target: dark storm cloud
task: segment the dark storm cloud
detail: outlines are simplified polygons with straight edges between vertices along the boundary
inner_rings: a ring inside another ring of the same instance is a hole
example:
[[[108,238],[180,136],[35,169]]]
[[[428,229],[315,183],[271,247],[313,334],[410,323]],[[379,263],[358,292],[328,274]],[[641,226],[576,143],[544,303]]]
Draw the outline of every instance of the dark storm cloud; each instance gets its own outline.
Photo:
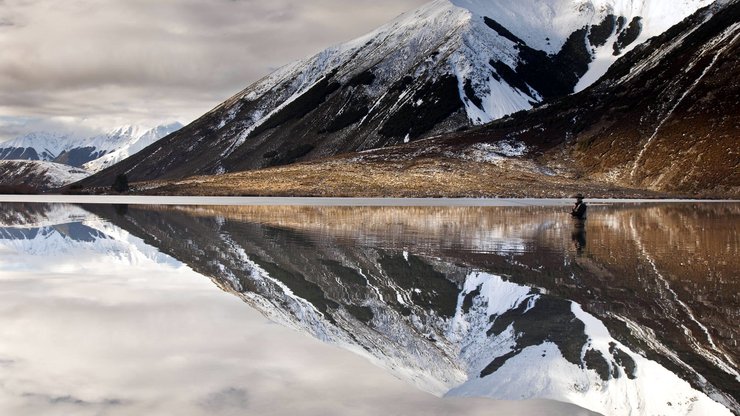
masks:
[[[235,387],[230,387],[210,394],[197,403],[201,407],[212,412],[215,411],[222,414],[224,410],[231,409],[238,410],[248,408],[249,398],[248,392],[244,389]]]
[[[178,119],[185,122],[193,119],[276,68],[367,32],[401,13],[423,4],[426,0],[275,0],[268,2],[261,0],[164,0],[154,2],[150,0],[0,0],[0,116],[49,117],[64,117],[81,120],[90,125],[108,126],[120,120],[125,123],[148,122]],[[0,140],[8,134],[0,121]]]
[[[40,393],[24,393],[20,396],[29,399],[43,401],[50,405],[71,405],[84,407],[91,406],[102,406],[106,407],[115,406],[120,406],[125,405],[126,401],[114,398],[101,400],[96,402],[87,401],[71,395],[67,395],[59,396]]]
[[[4,359],[0,358],[0,367],[11,367],[15,365],[16,363],[16,361],[11,359]],[[1,5],[1,1],[0,3]]]

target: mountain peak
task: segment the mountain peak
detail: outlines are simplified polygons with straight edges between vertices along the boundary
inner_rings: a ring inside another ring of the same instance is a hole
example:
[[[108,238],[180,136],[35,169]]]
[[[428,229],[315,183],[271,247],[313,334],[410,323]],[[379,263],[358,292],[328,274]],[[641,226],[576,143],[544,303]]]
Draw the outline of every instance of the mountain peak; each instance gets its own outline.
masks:
[[[151,128],[140,125],[123,125],[110,130],[105,136],[111,139],[122,139],[130,141],[133,139],[135,141],[140,139],[145,136],[154,134],[157,132],[170,132],[175,131],[182,127],[181,123],[176,121],[161,124]]]
[[[97,172],[113,165],[138,152],[162,138],[178,130],[184,126],[180,123],[176,121],[157,126],[150,129],[146,129],[141,127],[129,126],[120,127],[106,137],[114,141],[106,143],[100,143],[101,148],[108,146],[108,152],[93,160],[89,161],[82,166],[90,172]]]

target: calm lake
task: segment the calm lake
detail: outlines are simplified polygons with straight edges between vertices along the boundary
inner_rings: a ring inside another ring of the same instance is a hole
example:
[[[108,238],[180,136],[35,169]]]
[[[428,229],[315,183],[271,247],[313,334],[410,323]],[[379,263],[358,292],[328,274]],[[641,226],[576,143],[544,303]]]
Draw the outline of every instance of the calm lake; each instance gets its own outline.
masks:
[[[740,203],[592,201],[587,221],[571,220],[566,201],[444,201],[416,201],[410,206],[395,206],[402,201],[371,201],[336,204],[331,201],[261,200],[253,205],[186,205],[187,200],[169,200],[163,205],[0,202],[0,415],[490,415],[728,415],[740,413]]]

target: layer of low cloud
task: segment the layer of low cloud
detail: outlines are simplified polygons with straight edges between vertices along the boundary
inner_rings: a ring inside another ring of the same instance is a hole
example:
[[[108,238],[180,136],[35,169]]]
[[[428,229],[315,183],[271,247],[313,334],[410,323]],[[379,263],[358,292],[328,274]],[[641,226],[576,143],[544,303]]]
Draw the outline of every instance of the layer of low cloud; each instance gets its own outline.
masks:
[[[423,4],[425,0],[276,0],[268,2],[260,0],[166,0],[153,2],[149,0],[2,0],[0,4],[0,48],[3,52],[0,61],[0,141],[17,132],[35,127],[35,121],[51,119],[96,128],[132,123],[147,124],[171,120],[190,121],[276,68],[367,32],[400,14]]]

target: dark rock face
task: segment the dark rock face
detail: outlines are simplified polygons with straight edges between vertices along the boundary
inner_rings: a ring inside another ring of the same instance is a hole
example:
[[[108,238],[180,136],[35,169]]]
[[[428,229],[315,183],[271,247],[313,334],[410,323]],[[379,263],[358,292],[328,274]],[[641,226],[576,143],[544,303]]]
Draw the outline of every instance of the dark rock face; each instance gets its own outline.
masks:
[[[557,345],[566,360],[577,365],[582,365],[581,352],[588,340],[583,322],[577,319],[571,310],[571,302],[542,295],[537,301],[536,307],[527,310],[529,305],[523,303],[517,308],[496,317],[491,327],[488,331],[488,335],[498,335],[512,325],[516,334],[516,346],[512,352],[495,360],[481,371],[481,378],[490,375],[503,366],[508,359],[517,355],[527,347],[538,346],[546,342],[551,342]]]
[[[586,368],[596,371],[599,375],[601,379],[605,381],[609,379],[611,375],[608,363],[603,355],[599,352],[589,348],[584,357],[585,363]]]
[[[522,61],[516,70],[527,84],[533,87],[546,98],[556,98],[572,93],[579,80],[587,71],[592,58],[586,42],[588,31],[586,27],[572,33],[559,53],[551,57],[543,52],[526,47],[522,47]]]
[[[608,39],[614,32],[617,28],[618,17],[614,15],[609,15],[599,24],[591,27],[588,37],[590,44],[597,47],[605,45]],[[621,15],[619,18],[624,19]],[[620,28],[617,30],[621,30],[621,26]]]
[[[414,94],[413,98],[392,114],[379,131],[380,135],[390,138],[403,138],[408,135],[412,138],[417,138],[433,129],[435,125],[443,121],[462,109],[462,103],[459,98],[458,83],[456,76],[448,75],[436,81],[424,84]]]
[[[257,127],[252,132],[247,138],[257,136],[268,130],[276,128],[288,122],[301,119],[327,100],[328,96],[340,88],[341,84],[332,80],[334,73],[320,81],[301,95],[278,111]]]
[[[385,255],[378,260],[385,273],[394,279],[399,286],[411,292],[411,299],[415,305],[433,308],[439,311],[442,316],[453,317],[457,308],[457,299],[459,291],[458,285],[450,282],[444,274],[436,270],[423,259],[416,256],[408,256],[408,260],[401,256]]]
[[[636,17],[631,21],[629,25],[625,30],[620,32],[617,41],[614,45],[614,55],[616,56],[622,53],[623,48],[624,49],[636,41],[642,31],[642,18]]]
[[[107,152],[98,150],[94,147],[82,147],[63,152],[53,160],[53,162],[75,167],[81,167],[86,163],[104,156]]]
[[[35,149],[31,148],[2,148],[0,151],[0,160],[40,160],[39,156]]]
[[[495,31],[501,36],[505,38],[510,40],[520,46],[525,46],[526,44],[525,42],[513,34],[507,29],[502,25],[495,21],[495,20],[488,17],[484,17],[485,24]]]

